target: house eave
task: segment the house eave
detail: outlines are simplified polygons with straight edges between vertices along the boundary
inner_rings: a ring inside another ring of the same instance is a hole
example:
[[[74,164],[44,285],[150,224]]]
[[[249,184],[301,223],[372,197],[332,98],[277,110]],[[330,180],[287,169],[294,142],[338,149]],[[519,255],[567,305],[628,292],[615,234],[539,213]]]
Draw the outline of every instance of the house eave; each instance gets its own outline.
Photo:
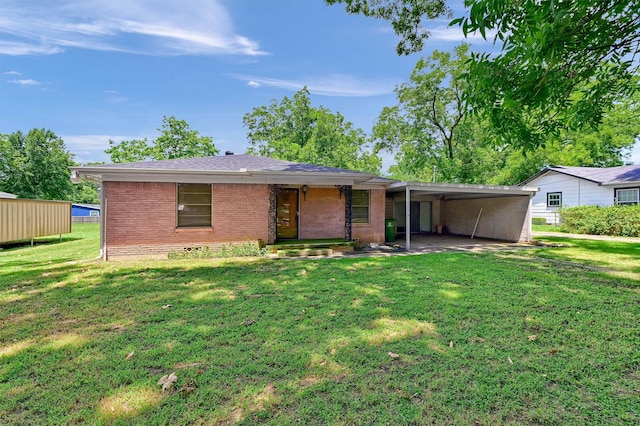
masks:
[[[382,187],[387,186],[386,182],[375,182],[377,175],[357,172],[351,173],[297,172],[261,170],[248,170],[244,169],[228,171],[196,170],[137,169],[125,168],[106,168],[72,167],[72,180],[83,179],[98,181],[173,182],[179,182],[228,183],[293,184],[325,184],[338,185],[371,184]]]
[[[388,193],[401,193],[407,189],[411,191],[426,195],[453,197],[465,198],[472,197],[528,196],[532,197],[539,191],[539,187],[519,186],[501,186],[462,184],[433,183],[411,182],[397,182],[389,185],[387,189]]]

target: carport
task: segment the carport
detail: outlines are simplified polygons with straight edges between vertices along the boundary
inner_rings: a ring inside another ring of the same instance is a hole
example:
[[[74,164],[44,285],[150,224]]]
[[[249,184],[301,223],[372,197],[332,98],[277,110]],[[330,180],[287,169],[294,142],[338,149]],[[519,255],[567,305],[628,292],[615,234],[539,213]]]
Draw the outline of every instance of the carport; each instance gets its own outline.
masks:
[[[405,247],[411,250],[411,234],[446,234],[515,242],[531,242],[531,199],[539,189],[534,187],[502,186],[410,182],[396,182],[389,185],[386,192],[385,217],[396,219],[398,233],[405,233]]]

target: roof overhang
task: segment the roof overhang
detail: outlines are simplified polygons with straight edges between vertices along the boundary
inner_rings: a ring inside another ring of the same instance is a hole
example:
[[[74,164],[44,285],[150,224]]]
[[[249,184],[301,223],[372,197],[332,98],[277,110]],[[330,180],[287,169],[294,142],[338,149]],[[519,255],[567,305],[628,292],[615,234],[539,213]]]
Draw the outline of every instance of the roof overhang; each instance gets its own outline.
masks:
[[[502,186],[459,184],[431,183],[413,182],[397,182],[389,185],[387,189],[387,194],[394,194],[403,195],[407,190],[411,191],[411,196],[425,196],[434,197],[444,200],[469,199],[523,196],[533,197],[540,189],[536,187],[516,186]]]
[[[365,184],[385,187],[389,183],[379,179],[376,175],[356,172],[333,173],[323,172],[301,172],[239,169],[234,171],[189,170],[139,169],[110,167],[106,168],[96,167],[72,167],[71,180],[77,182],[83,179],[97,182],[112,181],[143,182],[170,182],[193,183],[235,183],[254,184],[347,185]]]

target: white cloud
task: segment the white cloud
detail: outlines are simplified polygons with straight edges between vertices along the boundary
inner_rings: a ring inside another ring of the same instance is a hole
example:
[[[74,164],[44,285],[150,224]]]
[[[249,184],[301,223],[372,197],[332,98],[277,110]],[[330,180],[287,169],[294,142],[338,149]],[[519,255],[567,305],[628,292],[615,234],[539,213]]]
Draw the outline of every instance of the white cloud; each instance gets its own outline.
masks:
[[[105,90],[105,93],[112,94],[118,94],[119,92],[115,90]]]
[[[9,83],[11,83],[26,86],[31,86],[40,85],[41,83],[35,80],[29,79],[21,79],[17,80],[9,80]]]
[[[488,31],[486,34],[486,41],[479,32],[469,34],[465,37],[460,27],[456,26],[448,27],[450,26],[444,26],[442,27],[435,28],[427,30],[430,32],[429,41],[442,41],[461,42],[465,41],[470,43],[477,42],[492,43],[496,33],[495,31]]]
[[[393,93],[395,83],[389,80],[376,80],[360,78],[338,74],[316,77],[311,77],[299,80],[287,80],[263,77],[240,75],[233,75],[234,78],[245,81],[252,87],[264,86],[275,87],[292,91],[298,91],[306,86],[311,93],[327,96],[346,97],[365,97],[383,95]]]
[[[159,2],[155,0],[58,0],[34,0],[27,2],[23,0],[3,0],[0,10],[0,54],[17,55],[58,53],[69,47],[96,50],[156,55],[245,55],[252,56],[265,54],[256,42],[235,33],[230,17],[220,0],[183,0],[179,2]]]
[[[17,76],[22,75],[22,73],[15,71],[6,71],[8,72],[4,72],[3,74],[8,75],[13,75]]]
[[[109,140],[113,140],[114,142],[118,143],[124,140],[141,139],[145,137],[133,136],[111,135],[61,135],[66,147],[75,157],[75,161],[79,163],[96,162],[102,161],[105,162],[110,162],[109,156],[103,152],[109,148]]]

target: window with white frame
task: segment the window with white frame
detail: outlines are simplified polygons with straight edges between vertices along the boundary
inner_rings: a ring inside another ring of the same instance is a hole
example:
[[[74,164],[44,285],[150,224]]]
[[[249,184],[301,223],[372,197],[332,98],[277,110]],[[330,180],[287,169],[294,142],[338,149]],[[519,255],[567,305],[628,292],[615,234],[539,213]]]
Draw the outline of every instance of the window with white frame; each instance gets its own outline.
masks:
[[[351,210],[352,214],[352,223],[369,223],[370,219],[369,218],[370,194],[370,190],[352,190],[352,206]]]
[[[212,224],[212,189],[210,184],[177,183],[177,227],[181,228],[198,227],[210,227]]]
[[[90,210],[89,212],[89,216],[94,217],[98,217],[100,215],[100,211],[98,210]]]
[[[562,193],[560,192],[554,192],[552,193],[547,193],[547,207],[561,207],[562,203]]]
[[[621,205],[636,205],[640,203],[639,196],[640,188],[626,188],[624,189],[616,189],[616,204]]]

